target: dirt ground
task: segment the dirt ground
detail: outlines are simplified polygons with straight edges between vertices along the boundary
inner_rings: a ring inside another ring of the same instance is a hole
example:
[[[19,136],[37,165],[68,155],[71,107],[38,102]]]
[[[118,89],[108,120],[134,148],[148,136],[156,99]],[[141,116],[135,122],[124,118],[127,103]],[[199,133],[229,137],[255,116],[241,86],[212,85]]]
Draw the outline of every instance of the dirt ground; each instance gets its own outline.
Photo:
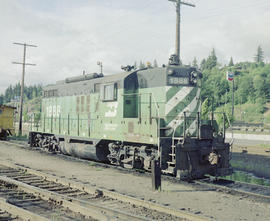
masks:
[[[67,178],[71,178],[90,183],[100,188],[113,189],[118,192],[134,196],[138,198],[153,201],[180,210],[199,215],[208,219],[221,221],[244,220],[264,221],[269,220],[270,214],[270,204],[259,202],[241,197],[204,189],[200,191],[187,184],[174,184],[166,181],[162,181],[162,191],[152,192],[151,187],[151,182],[150,178],[128,174],[122,172],[114,169],[95,167],[94,163],[90,162],[87,164],[80,162],[69,161],[56,155],[51,155],[21,148],[13,145],[8,145],[0,142],[0,160],[7,160],[47,172],[59,176],[63,176]]]
[[[256,145],[252,146],[240,145],[234,145],[232,150],[234,154],[235,153],[245,153],[245,151],[247,151],[246,153],[254,155],[258,155],[270,157],[270,144],[267,144],[263,145]]]
[[[243,171],[252,173],[257,176],[259,177],[263,177],[269,179],[270,179],[270,144],[266,144],[262,145],[247,146],[243,145],[234,145],[231,163],[234,168],[234,169],[238,169]]]

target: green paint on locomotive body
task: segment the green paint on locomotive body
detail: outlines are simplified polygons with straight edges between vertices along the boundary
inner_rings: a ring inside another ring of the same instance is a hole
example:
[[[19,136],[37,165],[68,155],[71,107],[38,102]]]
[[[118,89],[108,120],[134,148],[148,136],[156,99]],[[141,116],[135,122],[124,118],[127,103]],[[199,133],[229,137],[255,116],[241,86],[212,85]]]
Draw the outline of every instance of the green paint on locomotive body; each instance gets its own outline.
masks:
[[[44,97],[42,101],[42,107],[41,126],[36,131],[43,133],[52,134],[64,137],[68,136],[77,138],[113,140],[157,145],[159,141],[159,137],[183,136],[183,115],[185,111],[187,117],[186,126],[186,130],[192,135],[196,134],[196,117],[200,107],[199,97],[200,93],[200,88],[195,84],[190,84],[190,73],[196,71],[192,68],[180,68],[167,66],[163,68],[154,68],[127,72],[117,75],[108,76],[87,80],[71,82],[65,81],[44,88]],[[184,81],[185,78],[189,79]]]

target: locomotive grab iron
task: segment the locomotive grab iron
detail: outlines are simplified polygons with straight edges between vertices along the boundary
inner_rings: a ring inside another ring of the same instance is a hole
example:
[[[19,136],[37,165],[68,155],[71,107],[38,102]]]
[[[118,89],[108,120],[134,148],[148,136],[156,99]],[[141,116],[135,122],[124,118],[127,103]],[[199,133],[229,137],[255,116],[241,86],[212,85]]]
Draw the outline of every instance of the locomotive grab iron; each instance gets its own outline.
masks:
[[[202,76],[201,72],[194,68],[173,63],[172,58],[169,65],[161,68],[148,68],[137,70],[131,70],[118,74],[107,76],[99,74],[89,74],[64,80],[44,88],[42,103],[41,126],[33,128],[29,135],[29,142],[31,146],[37,146],[59,151],[63,153],[83,158],[136,168],[143,168],[147,170],[151,169],[151,160],[159,158],[162,171],[175,175],[183,179],[196,179],[208,174],[215,176],[221,176],[231,174],[232,170],[229,163],[230,157],[230,145],[224,142],[224,133],[218,133],[214,131],[213,120],[206,124],[200,120],[200,80]]]

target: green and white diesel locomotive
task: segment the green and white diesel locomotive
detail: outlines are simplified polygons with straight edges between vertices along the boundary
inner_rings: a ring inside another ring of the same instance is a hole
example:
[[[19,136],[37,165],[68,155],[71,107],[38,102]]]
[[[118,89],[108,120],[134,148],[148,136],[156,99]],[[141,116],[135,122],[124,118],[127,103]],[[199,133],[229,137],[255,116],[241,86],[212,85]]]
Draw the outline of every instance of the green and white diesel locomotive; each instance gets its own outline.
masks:
[[[31,146],[37,146],[53,151],[60,151],[65,154],[72,155],[82,158],[111,163],[126,167],[151,169],[151,161],[155,159],[159,160],[163,172],[175,175],[182,179],[196,179],[208,174],[215,176],[223,176],[233,173],[229,163],[230,157],[230,145],[224,141],[224,133],[218,133],[213,126],[213,121],[200,121],[200,80],[202,76],[201,72],[194,68],[186,66],[181,66],[171,60],[170,65],[159,68],[151,67],[137,70],[127,67],[123,73],[107,76],[100,74],[85,74],[81,76],[66,79],[44,88],[42,103],[42,111],[40,125],[33,128],[29,135],[29,142]]]

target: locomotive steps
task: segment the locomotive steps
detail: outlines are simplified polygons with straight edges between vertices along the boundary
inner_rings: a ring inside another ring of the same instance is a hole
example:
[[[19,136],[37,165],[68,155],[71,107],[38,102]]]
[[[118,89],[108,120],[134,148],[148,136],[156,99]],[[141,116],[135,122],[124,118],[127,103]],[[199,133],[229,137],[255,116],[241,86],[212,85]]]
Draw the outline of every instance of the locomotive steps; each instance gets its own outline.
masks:
[[[189,220],[202,221],[207,219],[199,217],[195,215],[172,209],[153,203],[126,196],[112,191],[97,189],[90,186],[65,179],[46,174],[39,171],[9,163],[4,161],[0,161],[0,182],[11,185],[16,187],[17,190],[22,191],[28,194],[31,194],[41,200],[52,202],[57,205],[70,210],[74,213],[80,214],[84,216],[86,220],[90,219],[105,220],[109,219],[113,220]],[[29,200],[19,199],[21,203],[29,203]],[[38,199],[33,198],[29,199],[34,202]],[[14,214],[14,211],[9,212]]]

